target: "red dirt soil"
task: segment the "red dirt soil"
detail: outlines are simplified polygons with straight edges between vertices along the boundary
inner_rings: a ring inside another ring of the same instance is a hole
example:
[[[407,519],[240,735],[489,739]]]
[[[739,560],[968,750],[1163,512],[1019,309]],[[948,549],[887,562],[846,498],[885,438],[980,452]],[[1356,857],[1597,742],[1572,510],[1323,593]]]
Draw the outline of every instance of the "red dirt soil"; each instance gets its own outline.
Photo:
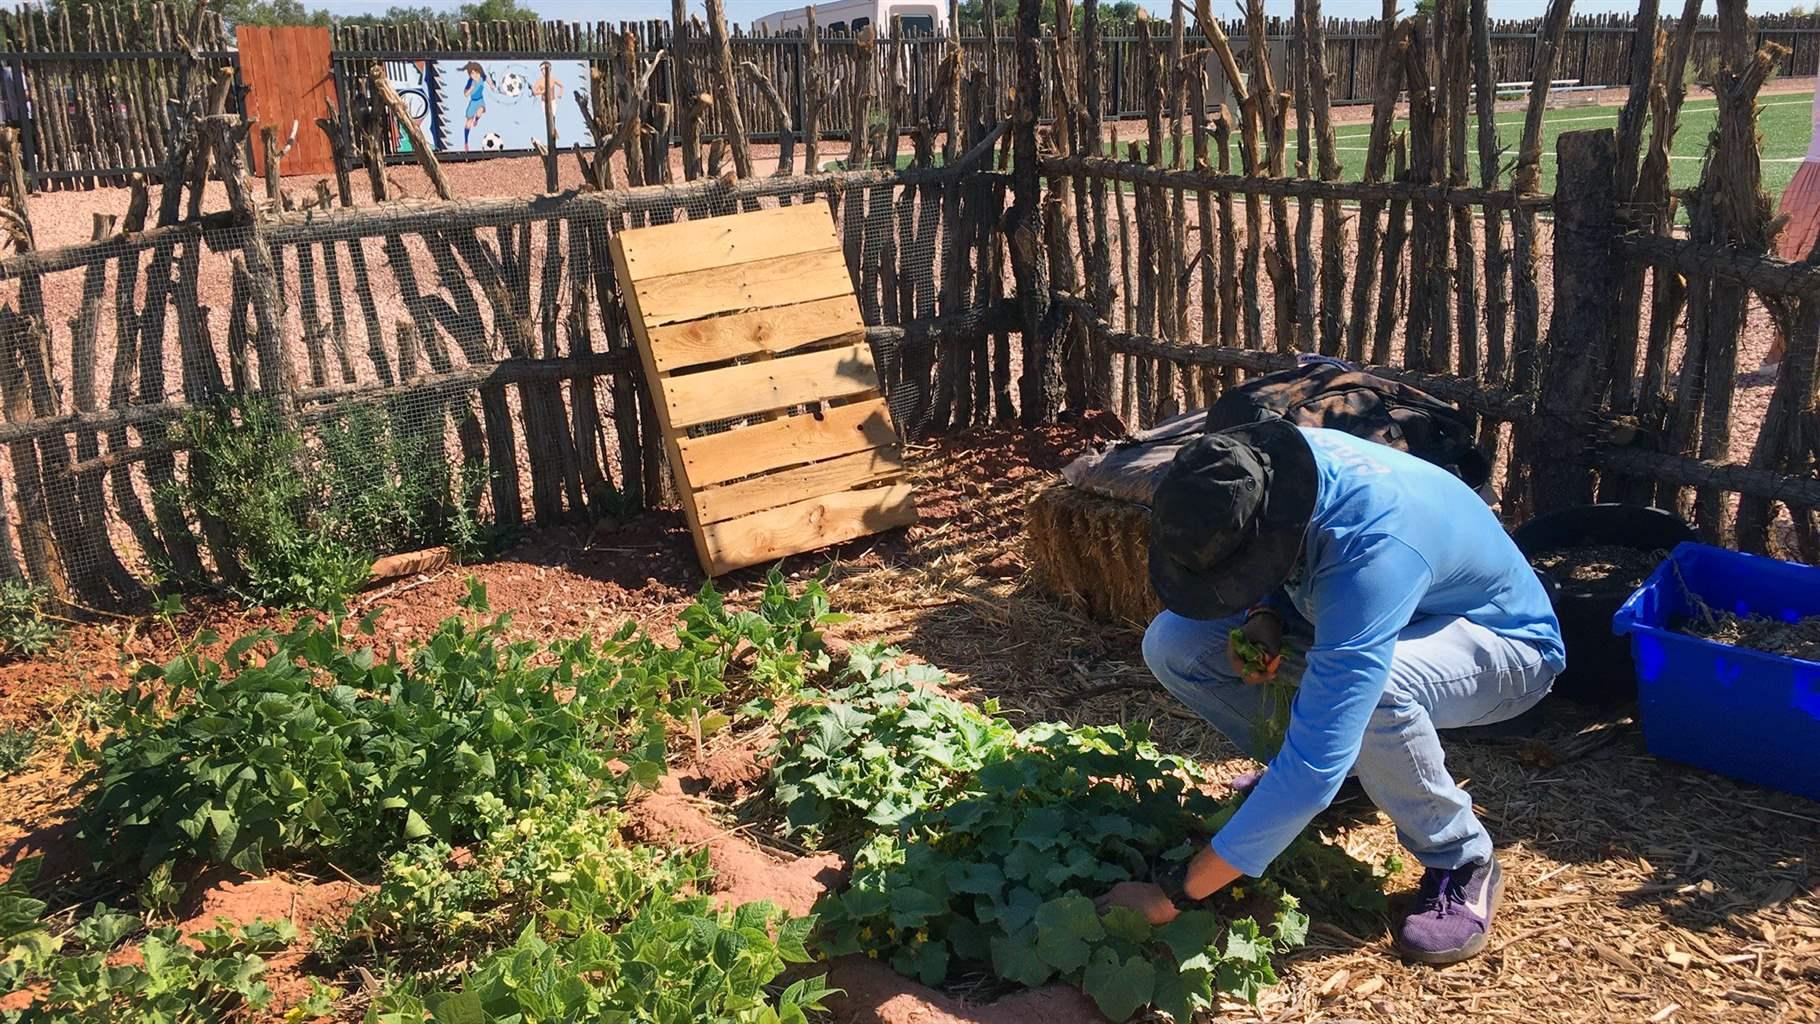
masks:
[[[630,830],[638,840],[681,850],[707,849],[714,875],[712,887],[717,903],[726,908],[757,900],[766,900],[797,916],[809,912],[818,898],[844,881],[846,863],[836,854],[817,854],[781,862],[738,834],[738,830],[716,820],[706,809],[707,801],[688,795],[690,776],[670,775],[661,780],[656,790],[635,801],[629,809],[632,817]]]
[[[1104,1022],[1104,1018],[1080,991],[1056,985],[1015,993],[983,1006],[970,1006],[903,977],[881,962],[857,955],[840,958],[830,966],[829,985],[842,989],[845,995],[830,1003],[836,1019],[861,1024],[1068,1024],[1075,1022]]]
[[[304,968],[310,954],[312,931],[321,924],[339,921],[368,888],[347,880],[320,881],[295,876],[277,875],[221,881],[201,894],[196,912],[179,926],[186,936],[227,921],[239,927],[257,920],[290,919],[300,931],[300,940],[284,951],[266,955],[265,982],[274,995],[267,1012],[274,1016],[307,998],[313,989],[311,977]]]

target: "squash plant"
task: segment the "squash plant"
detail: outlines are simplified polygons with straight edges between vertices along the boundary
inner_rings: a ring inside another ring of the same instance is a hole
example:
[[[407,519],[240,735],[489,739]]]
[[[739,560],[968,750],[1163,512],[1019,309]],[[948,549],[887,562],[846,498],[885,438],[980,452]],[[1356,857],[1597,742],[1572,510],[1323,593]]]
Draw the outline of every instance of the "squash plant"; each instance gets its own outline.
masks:
[[[1185,838],[1205,834],[1230,810],[1201,789],[1202,771],[1191,761],[1159,754],[1142,728],[1044,726],[1027,729],[1008,756],[980,767],[963,797],[920,815],[901,833],[877,835],[859,851],[850,887],[819,904],[822,948],[831,955],[861,952],[886,958],[901,972],[933,985],[982,965],[1001,978],[1032,987],[1057,978],[1081,986],[1109,1018],[1122,1021],[1149,1005],[1182,1020],[1212,1005],[1216,990],[1251,998],[1275,979],[1269,957],[1304,941],[1307,922],[1294,899],[1267,882],[1254,884],[1251,902],[1268,910],[1268,926],[1244,916],[1225,925],[1210,911],[1193,910],[1156,930],[1132,913],[1096,914],[1092,898],[1119,881],[1152,878],[1193,851]]]
[[[934,802],[941,802],[983,766],[1006,755],[1016,732],[996,716],[996,701],[979,708],[944,696],[934,688],[946,679],[945,674],[924,664],[905,663],[901,651],[878,644],[851,649],[839,686],[795,705],[785,718],[772,751],[771,799],[784,813],[787,830],[802,837],[843,843],[875,828],[893,829]]]

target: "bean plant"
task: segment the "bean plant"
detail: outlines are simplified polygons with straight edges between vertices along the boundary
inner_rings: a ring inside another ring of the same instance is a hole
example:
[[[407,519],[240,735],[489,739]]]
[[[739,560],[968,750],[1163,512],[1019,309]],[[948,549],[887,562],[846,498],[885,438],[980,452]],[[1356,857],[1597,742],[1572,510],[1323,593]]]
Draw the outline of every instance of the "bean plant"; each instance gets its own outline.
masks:
[[[275,863],[306,861],[361,869],[419,839],[465,842],[558,792],[611,795],[634,783],[651,783],[662,772],[667,707],[676,665],[642,653],[655,646],[628,627],[602,643],[583,638],[544,645],[507,639],[509,616],[489,616],[483,589],[473,586],[463,615],[451,617],[415,652],[379,654],[369,645],[374,619],[305,618],[285,633],[257,632],[234,642],[218,660],[198,645],[162,666],[146,666],[128,691],[106,742],[89,751],[88,794],[79,812],[80,832],[102,856],[136,856],[141,870],[178,858],[260,871]]]
[[[468,864],[453,866],[447,847],[425,846],[393,857],[378,890],[355,908],[342,941],[356,948],[362,940],[414,956],[433,949],[432,961],[472,963],[452,984],[435,974],[400,976],[372,1003],[368,1024],[420,1024],[425,1020],[487,1024],[542,1020],[603,1020],[682,1024],[706,1021],[803,1024],[830,991],[820,976],[775,984],[787,967],[811,960],[806,944],[814,920],[787,916],[763,901],[722,911],[706,895],[707,855],[626,845],[619,838],[618,819],[558,801],[495,832]]]
[[[832,612],[821,578],[812,578],[793,591],[781,571],[770,569],[754,610],[731,610],[711,582],[704,583],[694,602],[680,614],[676,634],[679,648],[697,660],[700,670],[690,681],[694,692],[725,705],[737,705],[749,712],[768,712],[781,699],[795,697],[807,680],[827,670],[830,660],[822,642],[821,628],[846,621],[848,616]]]
[[[43,918],[46,904],[29,893],[41,863],[34,858],[17,865],[8,881],[0,886],[0,992],[29,992],[24,1005],[0,1013],[6,1024],[120,1024],[131,1022],[206,1024],[244,1019],[248,1014],[265,1008],[273,996],[264,980],[264,955],[283,949],[299,937],[289,921],[257,921],[242,927],[218,926],[183,936],[174,927],[148,929],[141,918],[98,905],[73,926],[61,927]],[[328,1014],[333,993],[318,986],[309,998],[290,1011],[289,1020],[309,1020]],[[117,954],[131,943],[139,955],[126,959]]]
[[[354,622],[339,614],[301,619],[286,632],[253,632],[210,657],[208,635],[167,663],[143,667],[111,719],[112,734],[96,749],[77,747],[90,766],[78,831],[104,858],[134,857],[143,872],[175,859],[260,871],[279,863],[306,862],[362,870],[422,839],[466,844],[559,794],[594,803],[615,801],[632,785],[652,785],[664,769],[667,729],[726,711],[729,701],[793,694],[810,667],[826,662],[817,629],[829,620],[825,593],[812,582],[797,595],[774,573],[756,612],[731,612],[710,587],[683,615],[676,645],[660,643],[629,622],[603,641],[582,637],[543,644],[508,639],[510,617],[490,614],[484,589],[473,582],[463,609],[410,654],[378,653],[371,644],[376,614]]]

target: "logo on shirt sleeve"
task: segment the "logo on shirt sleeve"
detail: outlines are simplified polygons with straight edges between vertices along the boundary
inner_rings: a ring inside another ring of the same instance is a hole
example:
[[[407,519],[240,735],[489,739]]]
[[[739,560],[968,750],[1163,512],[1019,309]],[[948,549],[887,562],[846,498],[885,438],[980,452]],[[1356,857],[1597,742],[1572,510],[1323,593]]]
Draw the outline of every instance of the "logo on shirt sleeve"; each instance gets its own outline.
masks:
[[[1348,444],[1328,434],[1315,433],[1304,435],[1315,448],[1337,465],[1353,475],[1387,475],[1393,472],[1391,467],[1373,457],[1366,449],[1370,442],[1359,445]]]

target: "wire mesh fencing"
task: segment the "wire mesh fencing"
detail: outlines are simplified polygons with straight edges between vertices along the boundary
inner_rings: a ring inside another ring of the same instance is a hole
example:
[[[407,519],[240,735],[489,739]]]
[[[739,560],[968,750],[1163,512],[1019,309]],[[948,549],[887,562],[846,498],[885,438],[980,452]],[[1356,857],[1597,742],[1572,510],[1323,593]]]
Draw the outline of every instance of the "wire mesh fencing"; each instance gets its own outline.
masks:
[[[668,471],[608,251],[615,231],[793,203],[824,203],[835,217],[884,388],[901,432],[918,430],[930,407],[931,347],[904,324],[936,315],[948,278],[980,255],[975,225],[944,215],[944,194],[960,182],[903,184],[891,173],[819,176],[810,187],[751,182],[481,201],[337,207],[327,202],[228,228],[181,225],[0,259],[0,337],[8,357],[0,373],[6,423],[0,425],[0,575],[41,587],[46,598],[95,608],[126,605],[156,581],[263,593],[262,575],[303,555],[369,566],[376,556],[436,545],[476,546],[495,529],[628,515],[665,501]]]

